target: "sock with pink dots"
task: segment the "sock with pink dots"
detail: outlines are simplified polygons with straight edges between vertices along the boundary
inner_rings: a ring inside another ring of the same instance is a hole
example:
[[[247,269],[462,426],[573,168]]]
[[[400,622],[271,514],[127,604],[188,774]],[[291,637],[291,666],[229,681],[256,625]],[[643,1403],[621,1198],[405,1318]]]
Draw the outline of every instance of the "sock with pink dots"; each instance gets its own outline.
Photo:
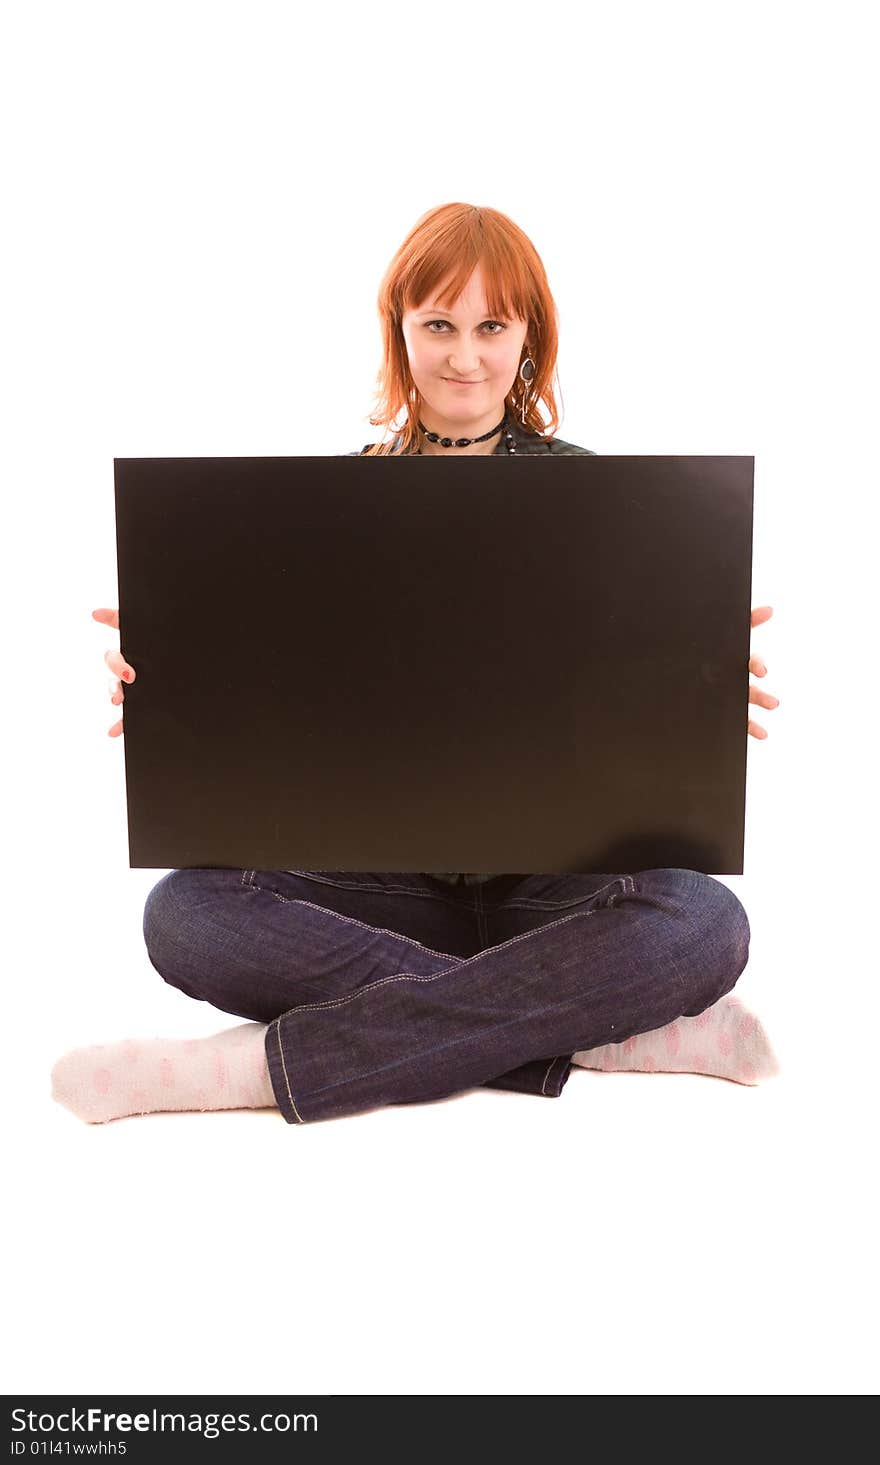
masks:
[[[581,1067],[605,1071],[686,1072],[717,1076],[747,1085],[755,1085],[779,1072],[779,1064],[767,1034],[759,1019],[747,1009],[738,997],[727,994],[697,1016],[681,1017],[669,1025],[628,1038],[620,1043],[612,1043],[573,1054],[571,1062]]]
[[[265,1053],[266,1025],[253,1022],[240,1025],[208,1037],[184,1040],[130,1039],[118,1043],[75,1048],[61,1057],[51,1070],[52,1097],[87,1123],[103,1123],[119,1117],[161,1111],[277,1107]]]

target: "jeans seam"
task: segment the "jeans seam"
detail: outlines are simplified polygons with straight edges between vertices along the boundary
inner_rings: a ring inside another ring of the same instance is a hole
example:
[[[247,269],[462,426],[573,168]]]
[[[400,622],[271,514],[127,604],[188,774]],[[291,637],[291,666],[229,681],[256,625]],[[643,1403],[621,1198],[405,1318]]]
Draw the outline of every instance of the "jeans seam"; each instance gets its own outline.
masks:
[[[282,903],[302,905],[332,916],[338,920],[352,924],[363,930],[374,933],[378,932],[392,936],[396,939],[431,955],[447,958],[452,954],[428,946],[392,928],[371,925],[348,915],[300,898],[290,898],[252,883],[250,888],[255,892],[268,894]]]
[[[634,885],[631,875],[621,875],[587,895],[574,900],[554,901],[547,901],[536,898],[523,898],[500,902],[496,909],[500,910],[511,909],[567,909],[594,899],[600,894],[623,881],[623,894],[628,889],[634,892]],[[625,884],[629,880],[629,887]]]
[[[470,902],[433,891],[415,890],[408,886],[355,883],[329,879],[310,871],[298,870],[281,872],[301,875],[317,883],[340,889],[372,891],[382,893],[400,893],[437,901],[473,911],[478,915],[478,928],[482,939],[487,936],[480,919],[484,910],[482,889],[480,885],[474,886],[475,899]],[[593,899],[623,879],[625,889],[635,891],[631,875],[621,875],[587,895],[573,900],[552,901],[526,897],[501,901],[495,910],[519,909],[558,910],[571,909]],[[257,871],[243,871],[241,884],[251,884],[256,889],[266,889],[254,885],[253,878]],[[278,899],[288,899],[279,895]]]
[[[547,1093],[547,1083],[552,1070],[554,1066],[559,1060],[556,1056],[549,1063],[542,1080],[541,1091],[545,1096]]]
[[[276,1019],[272,1026],[274,1026],[277,1045],[286,1087],[289,1100],[297,1121],[300,1123],[304,1122],[296,1106],[292,1093],[283,1050],[280,1037],[279,1025],[280,1019]]]
[[[348,1084],[357,1083],[364,1079],[368,1079],[412,1061],[422,1061],[472,1040],[476,1034],[469,1033],[415,1053],[409,1053],[379,1067],[340,1079],[309,1091],[311,1097]],[[511,1018],[506,1021],[493,1024],[488,1033],[493,1034],[504,1029],[567,1006],[571,1006],[577,1001],[577,997],[569,996],[553,1003],[548,1003]],[[603,984],[605,990],[611,986],[614,978]],[[479,1037],[486,1037],[483,1032]]]
[[[420,982],[431,982],[453,971],[459,971],[465,966],[481,958],[486,952],[478,952],[469,957],[461,958],[456,965],[447,967],[442,971],[434,974],[402,973],[390,974],[334,999],[328,999],[322,1002],[299,1004],[288,1010],[282,1017],[309,1010],[330,1009],[344,1005],[387,983],[404,980]],[[542,934],[555,927],[571,920],[594,915],[597,911],[586,911],[563,917],[540,928]],[[536,932],[528,931],[499,944],[491,950],[500,951],[531,938]]]
[[[432,900],[464,908],[476,909],[475,903],[457,900],[438,892],[427,890],[416,890],[409,886],[391,885],[383,885],[378,883],[350,882],[329,879],[319,876],[313,872],[301,870],[279,872],[298,874],[317,883],[327,885],[332,888],[358,891],[362,890],[383,893],[405,894],[418,898]]]

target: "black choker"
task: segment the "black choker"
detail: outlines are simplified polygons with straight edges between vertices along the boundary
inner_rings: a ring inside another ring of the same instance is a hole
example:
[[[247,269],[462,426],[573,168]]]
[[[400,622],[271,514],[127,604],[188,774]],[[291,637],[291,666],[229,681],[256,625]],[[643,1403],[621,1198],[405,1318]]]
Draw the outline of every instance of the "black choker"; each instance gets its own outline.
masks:
[[[497,434],[503,426],[506,419],[506,412],[500,422],[492,429],[481,436],[473,439],[463,438],[455,440],[448,437],[440,437],[438,433],[429,431],[425,427],[420,419],[418,425],[429,442],[437,443],[445,448],[452,447],[462,447],[485,441]]]

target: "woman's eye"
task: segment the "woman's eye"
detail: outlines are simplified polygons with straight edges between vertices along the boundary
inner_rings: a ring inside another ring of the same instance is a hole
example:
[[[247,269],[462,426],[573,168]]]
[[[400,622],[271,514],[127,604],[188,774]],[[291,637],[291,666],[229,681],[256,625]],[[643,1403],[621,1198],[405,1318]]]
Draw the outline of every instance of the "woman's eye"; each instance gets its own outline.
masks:
[[[496,326],[499,328],[490,332],[490,334],[498,334],[506,328],[503,323],[495,321],[487,321],[482,324]],[[427,323],[428,328],[430,332],[436,334],[444,332],[431,331],[432,326],[442,326],[449,323],[442,320],[434,320]]]

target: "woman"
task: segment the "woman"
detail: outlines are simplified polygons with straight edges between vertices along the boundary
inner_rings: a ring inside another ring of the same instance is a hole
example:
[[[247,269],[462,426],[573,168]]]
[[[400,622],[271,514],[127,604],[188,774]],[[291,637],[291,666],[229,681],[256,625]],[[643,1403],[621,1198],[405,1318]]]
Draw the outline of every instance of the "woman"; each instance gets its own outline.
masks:
[[[749,922],[737,896],[707,874],[679,868],[596,874],[387,873],[183,868],[166,874],[147,896],[143,929],[150,961],[166,981],[198,1000],[251,1020],[204,1040],[130,1042],[73,1050],[53,1067],[53,1096],[89,1123],[154,1110],[277,1106],[290,1124],[449,1095],[480,1084],[558,1098],[575,1059],[582,1067],[694,1070],[753,1083],[777,1068],[761,1025],[729,994],[748,961]],[[590,454],[555,436],[556,309],[540,259],[530,241],[510,219],[495,210],[455,203],[435,209],[419,220],[390,264],[378,296],[384,359],[373,422],[393,435],[360,451],[364,455]],[[120,704],[136,673],[115,650],[104,655],[117,677],[110,700]],[[751,686],[748,700],[770,709],[777,700]],[[118,628],[118,612],[96,609],[94,619]],[[765,607],[752,612],[752,626],[773,614]],[[764,738],[767,731],[747,719],[747,733]],[[767,668],[752,656],[749,670],[763,676]]]

